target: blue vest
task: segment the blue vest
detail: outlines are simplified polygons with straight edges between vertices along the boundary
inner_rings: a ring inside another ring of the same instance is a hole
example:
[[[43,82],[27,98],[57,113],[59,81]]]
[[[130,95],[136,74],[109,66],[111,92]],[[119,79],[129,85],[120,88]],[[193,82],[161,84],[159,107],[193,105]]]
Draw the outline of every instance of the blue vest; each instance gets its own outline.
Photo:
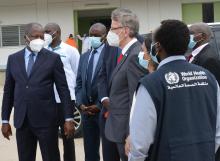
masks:
[[[177,60],[168,63],[160,67],[158,71],[144,77],[140,82],[148,91],[155,105],[157,113],[157,125],[154,143],[150,148],[148,160],[153,161],[215,161],[215,140],[216,126],[217,104],[217,83],[213,75],[208,71],[201,67],[189,63],[183,60]]]

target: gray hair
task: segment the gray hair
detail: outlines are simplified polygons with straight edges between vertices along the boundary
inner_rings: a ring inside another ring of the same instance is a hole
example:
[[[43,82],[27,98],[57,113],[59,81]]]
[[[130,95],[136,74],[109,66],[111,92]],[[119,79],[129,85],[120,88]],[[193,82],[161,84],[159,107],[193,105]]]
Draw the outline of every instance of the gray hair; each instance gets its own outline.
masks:
[[[25,34],[26,35],[32,34],[31,33],[34,28],[35,29],[42,30],[43,32],[43,28],[41,24],[37,23],[33,22],[35,23],[30,23],[26,25],[24,30]]]
[[[138,18],[131,10],[127,9],[118,8],[113,11],[111,15],[111,19],[118,22],[122,24],[123,27],[128,27],[130,30],[129,36],[131,37],[135,37],[139,30],[139,22]]]
[[[199,32],[203,33],[207,36],[208,40],[209,41],[213,35],[213,33],[211,29],[208,25],[208,24],[201,22],[200,23],[196,23],[191,25],[189,28],[189,29],[193,29],[197,31],[198,32]]]

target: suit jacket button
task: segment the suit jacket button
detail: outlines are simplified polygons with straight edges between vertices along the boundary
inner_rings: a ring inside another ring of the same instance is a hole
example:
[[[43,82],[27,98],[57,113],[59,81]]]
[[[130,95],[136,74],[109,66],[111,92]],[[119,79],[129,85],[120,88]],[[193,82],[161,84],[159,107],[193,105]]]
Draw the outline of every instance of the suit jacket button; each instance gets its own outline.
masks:
[[[27,88],[29,88],[28,84],[26,87]]]

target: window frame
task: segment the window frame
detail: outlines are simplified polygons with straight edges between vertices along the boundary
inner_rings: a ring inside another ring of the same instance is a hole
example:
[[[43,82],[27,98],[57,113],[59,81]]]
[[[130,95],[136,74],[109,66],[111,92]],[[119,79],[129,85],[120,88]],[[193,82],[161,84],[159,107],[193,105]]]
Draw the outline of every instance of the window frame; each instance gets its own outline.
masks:
[[[21,38],[22,40],[23,36],[22,34],[21,36],[21,29],[24,25],[24,28],[26,24],[15,24],[13,25],[0,25],[0,48],[16,47],[25,46],[25,44],[22,44]],[[3,36],[1,35],[3,35],[2,31],[2,27],[14,27],[12,26],[18,27],[18,45],[15,45],[3,46]]]

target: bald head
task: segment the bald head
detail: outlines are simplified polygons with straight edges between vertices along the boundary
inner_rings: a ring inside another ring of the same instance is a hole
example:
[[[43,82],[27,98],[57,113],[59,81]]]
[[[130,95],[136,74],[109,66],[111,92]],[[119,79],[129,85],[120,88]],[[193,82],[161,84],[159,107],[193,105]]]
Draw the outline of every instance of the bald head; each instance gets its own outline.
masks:
[[[89,33],[91,37],[92,36],[103,37],[105,36],[107,31],[106,30],[105,24],[104,26],[102,23],[96,23],[94,24],[90,27]]]
[[[55,23],[48,23],[45,27],[44,29],[48,29],[48,28],[58,32],[61,33],[61,29],[59,25]]]
[[[194,23],[196,24],[192,24],[189,28],[191,34],[199,34],[199,33],[203,34],[206,42],[209,42],[212,36],[212,31],[210,27],[209,28],[208,24],[204,23]]]
[[[52,42],[52,44],[50,45],[55,46],[60,43],[61,39],[61,30],[60,26],[56,23],[48,23],[44,28],[44,32],[51,35],[53,39]]]

